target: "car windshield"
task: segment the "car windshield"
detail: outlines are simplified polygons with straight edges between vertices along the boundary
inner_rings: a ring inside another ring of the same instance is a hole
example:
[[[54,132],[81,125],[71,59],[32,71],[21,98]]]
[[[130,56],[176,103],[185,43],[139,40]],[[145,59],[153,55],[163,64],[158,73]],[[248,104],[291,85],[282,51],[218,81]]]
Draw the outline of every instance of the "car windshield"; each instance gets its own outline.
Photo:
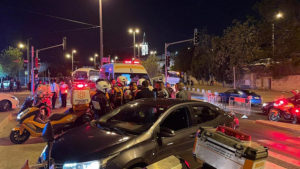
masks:
[[[127,78],[128,82],[129,85],[130,83],[131,82],[136,82],[140,79],[143,78],[147,80],[149,80],[149,76],[147,74],[139,73],[117,73],[116,72],[115,77],[123,76]]]
[[[75,80],[84,80],[88,79],[88,77],[87,72],[83,71],[76,71],[73,76]]]
[[[109,126],[113,128],[118,128],[124,131],[126,131],[135,134],[139,134],[144,132],[150,128],[156,121],[159,117],[167,108],[162,107],[158,107],[151,105],[138,103],[136,102],[131,102],[119,108],[114,110],[110,113],[100,119],[100,123],[106,123],[108,127]]]
[[[256,95],[256,93],[249,90],[241,90],[248,95]]]

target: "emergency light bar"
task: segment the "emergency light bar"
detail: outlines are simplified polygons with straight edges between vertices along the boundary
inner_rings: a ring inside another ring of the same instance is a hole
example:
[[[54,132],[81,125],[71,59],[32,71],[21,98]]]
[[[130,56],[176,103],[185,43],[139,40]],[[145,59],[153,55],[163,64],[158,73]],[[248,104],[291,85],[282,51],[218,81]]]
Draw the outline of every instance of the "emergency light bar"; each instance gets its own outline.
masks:
[[[222,132],[223,133],[229,136],[231,136],[243,141],[251,141],[251,136],[245,134],[241,132],[228,127],[222,126],[218,126],[220,127],[217,127],[216,131]]]
[[[134,61],[128,60],[126,60],[122,63],[127,64],[140,64],[140,61],[138,60],[132,60]]]

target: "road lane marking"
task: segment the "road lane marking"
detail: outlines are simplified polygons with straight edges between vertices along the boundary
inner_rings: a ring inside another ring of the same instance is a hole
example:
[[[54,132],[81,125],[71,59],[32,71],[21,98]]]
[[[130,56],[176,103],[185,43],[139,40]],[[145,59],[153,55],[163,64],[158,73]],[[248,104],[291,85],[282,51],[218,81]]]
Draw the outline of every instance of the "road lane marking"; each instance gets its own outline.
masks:
[[[271,149],[275,149],[279,151],[285,152],[293,155],[297,157],[298,159],[300,156],[300,149],[298,148],[291,147],[284,144],[278,143],[279,142],[275,142],[268,140],[257,140],[257,142],[259,142],[265,145]]]
[[[280,166],[268,161],[266,161],[265,165],[265,169],[287,169],[285,168]]]
[[[286,156],[278,153],[276,153],[272,151],[268,151],[269,156],[270,156],[274,158],[278,159],[282,161],[295,166],[300,167],[300,161]]]

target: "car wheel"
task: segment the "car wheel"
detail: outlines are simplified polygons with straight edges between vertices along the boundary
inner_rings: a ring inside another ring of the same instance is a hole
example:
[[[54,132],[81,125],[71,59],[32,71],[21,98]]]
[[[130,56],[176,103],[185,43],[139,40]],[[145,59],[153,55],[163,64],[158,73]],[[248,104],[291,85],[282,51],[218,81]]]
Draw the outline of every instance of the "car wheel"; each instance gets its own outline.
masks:
[[[11,109],[12,109],[12,105],[11,102],[7,100],[4,100],[0,102],[0,110],[3,111],[7,111]]]
[[[279,110],[273,108],[271,109],[270,110],[268,114],[268,119],[271,121],[279,121],[280,119],[280,114]]]

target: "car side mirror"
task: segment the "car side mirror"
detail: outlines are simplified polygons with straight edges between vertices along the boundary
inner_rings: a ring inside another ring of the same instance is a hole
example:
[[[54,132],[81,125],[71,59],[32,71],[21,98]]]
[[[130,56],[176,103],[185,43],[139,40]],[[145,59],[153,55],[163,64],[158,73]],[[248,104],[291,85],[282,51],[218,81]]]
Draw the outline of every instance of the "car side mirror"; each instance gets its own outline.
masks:
[[[48,121],[44,128],[42,134],[42,138],[43,136],[44,141],[49,142],[53,142],[54,140],[54,135],[52,126],[50,122],[51,121]]]
[[[171,129],[165,127],[161,127],[160,130],[159,136],[162,137],[171,137],[175,136],[175,131]]]

